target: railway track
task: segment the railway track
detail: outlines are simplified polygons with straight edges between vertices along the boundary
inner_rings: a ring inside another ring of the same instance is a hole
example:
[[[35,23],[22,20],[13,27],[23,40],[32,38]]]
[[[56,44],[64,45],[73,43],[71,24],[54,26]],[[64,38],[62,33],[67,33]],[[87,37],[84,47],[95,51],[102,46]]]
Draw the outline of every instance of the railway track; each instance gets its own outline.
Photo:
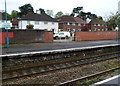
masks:
[[[55,85],[56,86],[86,86],[84,85],[79,84],[81,83],[78,84],[78,82],[83,82],[83,80],[87,80],[97,78],[95,77],[100,77],[106,74],[107,73],[109,73],[119,69],[120,71],[120,67],[115,67],[117,68],[114,68],[100,72],[90,75],[79,78],[65,82]],[[91,86],[97,86],[95,85],[89,85]],[[88,84],[86,84],[87,86],[88,86]],[[91,83],[93,84],[92,81]],[[98,78],[97,79],[98,81]],[[95,83],[95,82],[94,81],[94,83]]]
[[[112,52],[114,53],[109,53],[100,55],[96,55],[91,57],[80,58],[68,60],[60,61],[59,60],[57,61],[44,64],[40,64],[34,65],[32,67],[32,63],[31,66],[25,66],[11,69],[7,70],[3,70],[3,78],[4,82],[6,80],[22,77],[24,77],[36,74],[50,72],[62,69],[70,68],[72,67],[85,65],[94,63],[104,61],[111,59],[118,58],[120,57],[120,52]]]

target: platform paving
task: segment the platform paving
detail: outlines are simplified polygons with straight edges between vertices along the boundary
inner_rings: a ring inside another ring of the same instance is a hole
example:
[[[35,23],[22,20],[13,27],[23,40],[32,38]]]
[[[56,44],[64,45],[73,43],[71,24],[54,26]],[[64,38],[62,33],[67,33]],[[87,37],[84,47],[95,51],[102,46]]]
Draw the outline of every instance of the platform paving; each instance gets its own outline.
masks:
[[[7,48],[4,46],[6,45],[2,46],[2,55],[9,54],[20,53],[39,51],[54,50],[63,49],[74,48],[85,47],[92,46],[105,45],[114,44],[118,44],[119,42],[115,40],[106,40],[92,41],[78,41],[64,40],[54,40],[53,42],[49,43],[37,43],[23,44],[14,44],[9,46],[11,47]]]
[[[112,77],[102,81],[96,83],[90,86],[120,86],[120,75],[118,75],[113,77]]]

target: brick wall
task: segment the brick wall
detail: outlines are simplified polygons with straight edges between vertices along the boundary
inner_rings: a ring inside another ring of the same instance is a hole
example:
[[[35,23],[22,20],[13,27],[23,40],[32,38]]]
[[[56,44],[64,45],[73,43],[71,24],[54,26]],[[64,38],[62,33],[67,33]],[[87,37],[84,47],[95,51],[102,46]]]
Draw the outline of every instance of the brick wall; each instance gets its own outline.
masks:
[[[6,42],[6,34],[5,30],[1,31],[3,30],[0,30],[0,44],[5,44]],[[13,36],[13,32],[8,32],[8,36],[9,38],[13,38],[14,34]]]
[[[53,32],[49,31],[45,31],[44,34],[44,42],[53,42]]]
[[[94,40],[102,40],[115,39],[116,37],[116,32],[114,31],[100,31],[96,32],[75,32],[75,41],[81,41]],[[120,34],[118,34],[119,36],[120,39]],[[120,32],[119,31],[119,33],[120,33]]]
[[[13,38],[9,38],[9,40],[11,44],[20,43],[30,43],[45,42],[52,42],[53,40],[53,32],[51,31],[37,30],[9,30],[9,32],[13,33],[14,37]],[[2,32],[2,36],[5,36],[4,31]],[[2,43],[3,44],[6,42]],[[2,40],[3,42],[3,39]]]

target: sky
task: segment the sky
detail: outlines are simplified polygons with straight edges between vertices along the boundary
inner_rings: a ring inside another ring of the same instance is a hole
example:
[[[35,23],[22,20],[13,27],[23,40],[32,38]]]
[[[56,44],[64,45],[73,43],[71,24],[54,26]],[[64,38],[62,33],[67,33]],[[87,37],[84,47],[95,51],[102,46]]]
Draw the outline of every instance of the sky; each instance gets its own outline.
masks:
[[[83,11],[86,12],[91,12],[92,14],[96,14],[98,16],[107,17],[111,15],[116,13],[118,9],[118,3],[120,0],[6,0],[7,8],[7,12],[10,13],[11,13],[12,10],[16,10],[19,11],[19,7],[24,5],[30,3],[34,9],[34,11],[40,8],[44,9],[45,10],[53,10],[54,14],[55,14],[60,11],[62,11],[65,15],[66,13],[71,14],[71,13],[74,7],[75,8],[79,6],[80,7],[82,6],[83,7]],[[0,11],[5,10],[5,0],[0,0]]]

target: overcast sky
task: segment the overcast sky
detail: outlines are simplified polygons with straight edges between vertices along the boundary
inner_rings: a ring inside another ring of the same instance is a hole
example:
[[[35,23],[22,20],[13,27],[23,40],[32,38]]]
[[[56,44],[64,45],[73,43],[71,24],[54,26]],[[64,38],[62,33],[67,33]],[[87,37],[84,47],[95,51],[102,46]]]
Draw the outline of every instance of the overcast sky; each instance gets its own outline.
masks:
[[[55,15],[58,11],[62,11],[65,15],[65,13],[69,13],[70,14],[72,12],[73,8],[80,6],[83,6],[84,12],[90,12],[94,14],[98,14],[96,15],[99,16],[105,17],[111,15],[111,13],[115,14],[117,12],[118,8],[118,3],[120,0],[6,0],[7,3],[7,12],[11,13],[12,10],[16,10],[19,11],[19,7],[22,6],[27,3],[30,3],[34,9],[35,12],[36,9],[43,8],[45,10],[53,10],[53,11]],[[0,0],[0,10],[4,10],[5,9],[4,2],[5,0]]]

